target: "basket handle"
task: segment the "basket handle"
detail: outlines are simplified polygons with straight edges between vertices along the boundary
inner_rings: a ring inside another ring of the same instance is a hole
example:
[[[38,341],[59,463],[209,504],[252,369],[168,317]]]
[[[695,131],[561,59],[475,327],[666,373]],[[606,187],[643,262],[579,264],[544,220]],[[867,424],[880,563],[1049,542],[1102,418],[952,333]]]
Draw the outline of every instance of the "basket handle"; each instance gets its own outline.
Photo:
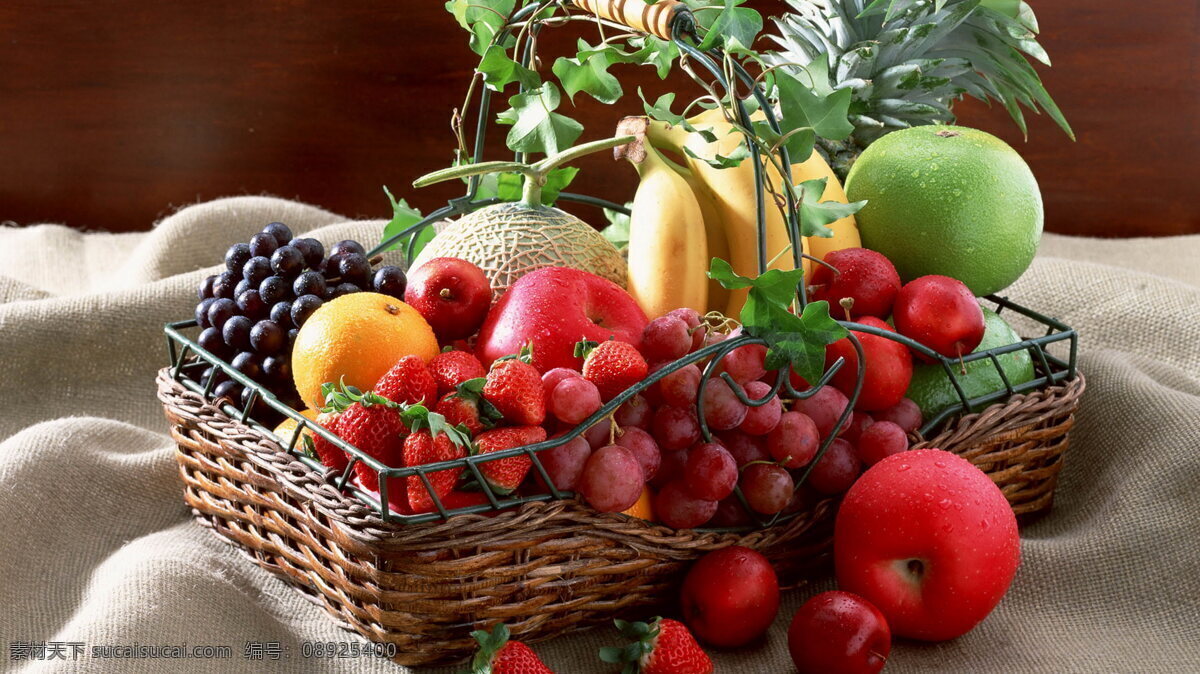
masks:
[[[653,4],[648,4],[643,0],[572,0],[572,4],[599,17],[620,23],[636,31],[650,34],[665,40],[672,40],[672,28],[678,17],[686,15],[690,20],[691,12],[681,0],[659,0]]]

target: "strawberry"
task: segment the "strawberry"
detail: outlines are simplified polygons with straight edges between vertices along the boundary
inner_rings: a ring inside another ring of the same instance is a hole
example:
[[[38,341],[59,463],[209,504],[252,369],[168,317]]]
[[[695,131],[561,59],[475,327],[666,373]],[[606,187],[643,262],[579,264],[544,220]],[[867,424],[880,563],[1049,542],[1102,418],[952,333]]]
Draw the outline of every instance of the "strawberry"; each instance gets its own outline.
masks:
[[[439,400],[434,411],[445,417],[448,424],[455,426],[462,425],[466,427],[472,437],[482,432],[486,427],[480,417],[480,412],[476,402],[455,393],[448,393]]]
[[[429,430],[423,429],[412,432],[404,442],[403,452],[404,466],[409,467],[466,457],[466,449],[458,444],[446,432],[435,435]],[[418,475],[406,477],[403,487],[411,513],[433,512],[436,508],[432,497]],[[464,468],[458,467],[425,474],[439,501],[453,490]]]
[[[649,624],[638,622],[630,623],[620,620],[614,621],[621,633],[635,641],[623,647],[605,647],[600,650],[600,658],[605,662],[624,665],[623,674],[712,674],[714,667],[708,655],[703,651],[687,628],[680,622],[669,619],[656,618]]]
[[[545,404],[542,379],[536,368],[515,356],[495,361],[487,375],[482,391],[483,397],[493,405],[508,422],[517,425],[539,425],[545,420]]]
[[[527,454],[520,454],[513,456],[478,464],[480,471],[493,490],[500,494],[509,494],[519,486],[530,469],[533,462]],[[474,439],[480,455],[544,441],[546,437],[546,430],[539,426],[521,426],[500,428],[484,432]]]
[[[472,354],[466,351],[454,350],[440,353],[430,361],[428,368],[438,388],[438,394],[442,395],[455,391],[459,385],[468,380],[486,376],[486,371],[480,361]]]
[[[339,473],[345,470],[348,463],[348,459],[345,453],[319,434],[314,432],[311,436],[312,448],[321,462],[325,465],[334,469]],[[340,418],[340,413],[332,412],[321,412],[316,419],[316,423],[332,433],[339,436],[338,425]]]
[[[410,355],[402,358],[395,363],[390,370],[381,377],[373,389],[376,393],[394,402],[411,404],[424,403],[432,405],[437,398],[437,384],[424,362],[418,356]]]
[[[607,402],[628,388],[644,379],[648,372],[648,364],[634,345],[616,340],[609,340],[598,344],[589,349],[592,343],[585,341],[577,345],[576,353],[585,358],[582,368],[583,377],[595,384],[600,391],[602,399]]]
[[[552,670],[543,663],[528,645],[520,642],[509,641],[509,629],[501,622],[490,632],[478,629],[470,634],[479,642],[480,647],[471,663],[470,674],[554,674]]]
[[[341,438],[388,467],[401,467],[404,439],[408,432],[398,411],[389,405],[360,401],[352,404],[342,412],[338,422],[338,433]],[[364,462],[358,461],[354,468],[359,481],[366,489],[378,490],[378,473]]]

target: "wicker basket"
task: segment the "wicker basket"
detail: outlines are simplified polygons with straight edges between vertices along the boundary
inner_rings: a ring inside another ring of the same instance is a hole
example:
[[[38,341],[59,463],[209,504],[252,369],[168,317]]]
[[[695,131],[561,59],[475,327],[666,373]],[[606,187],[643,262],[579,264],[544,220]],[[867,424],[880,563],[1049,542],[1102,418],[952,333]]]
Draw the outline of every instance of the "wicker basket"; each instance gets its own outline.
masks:
[[[489,515],[459,515],[442,522],[407,526],[386,522],[364,504],[341,494],[325,476],[295,459],[266,434],[236,420],[172,378],[168,367],[158,377],[158,394],[173,430],[186,502],[199,522],[322,606],[340,624],[374,642],[396,644],[396,661],[409,666],[460,662],[476,648],[468,632],[503,620],[517,637],[530,643],[606,621],[633,608],[670,605],[687,564],[706,552],[736,544],[760,550],[773,562],[786,586],[798,583],[828,565],[835,503],[827,498],[784,524],[743,534],[672,529],[619,514],[600,514],[573,500],[528,503],[516,509]],[[922,446],[936,446],[961,454],[992,476],[1019,514],[1030,514],[1049,507],[1084,380],[1078,377],[965,417]]]

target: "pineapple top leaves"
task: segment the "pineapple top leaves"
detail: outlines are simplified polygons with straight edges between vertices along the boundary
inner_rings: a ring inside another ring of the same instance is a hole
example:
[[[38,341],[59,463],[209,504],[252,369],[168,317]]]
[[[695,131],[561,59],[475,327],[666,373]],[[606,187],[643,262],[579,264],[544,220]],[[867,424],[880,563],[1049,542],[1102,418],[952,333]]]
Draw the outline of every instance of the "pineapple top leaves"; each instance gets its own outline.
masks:
[[[1036,40],[1037,23],[1031,8],[1022,0],[787,0],[792,12],[774,19],[780,34],[770,36],[780,49],[763,55],[766,61],[788,71],[828,58],[828,87],[852,91],[848,116],[854,127],[853,139],[864,146],[890,130],[916,125],[954,122],[951,104],[963,95],[1003,104],[1023,133],[1027,130],[1021,107],[1045,111],[1073,139],[1073,132],[1025,56],[1049,65],[1049,58]]]

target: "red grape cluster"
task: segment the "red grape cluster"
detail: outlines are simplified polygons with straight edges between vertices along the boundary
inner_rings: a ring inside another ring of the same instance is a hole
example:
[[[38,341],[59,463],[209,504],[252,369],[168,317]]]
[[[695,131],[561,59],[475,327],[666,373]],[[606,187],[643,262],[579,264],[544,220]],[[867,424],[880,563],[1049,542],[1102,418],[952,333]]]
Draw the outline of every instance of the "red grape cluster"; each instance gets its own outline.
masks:
[[[197,341],[202,348],[230,363],[234,369],[267,388],[285,403],[298,409],[303,407],[293,383],[290,366],[291,347],[301,326],[324,303],[345,294],[370,290],[403,299],[406,281],[403,269],[387,265],[373,271],[362,244],[348,239],[332,245],[327,258],[323,244],[314,238],[296,238],[285,224],[273,221],[247,242],[233,244],[225,254],[225,271],[207,277],[198,288],[199,303],[195,307],[195,320],[202,331]],[[249,402],[250,390],[225,376],[219,369],[209,367],[202,375],[202,382],[215,376],[214,397],[243,405]],[[262,404],[254,414],[270,417],[273,411]]]
[[[538,455],[557,488],[578,491],[591,506],[603,512],[620,512],[632,506],[647,483],[655,489],[653,508],[656,519],[675,528],[747,526],[754,523],[754,514],[769,516],[805,506],[815,496],[845,493],[864,468],[891,454],[908,449],[908,435],[921,424],[921,413],[909,399],[871,415],[855,410],[820,460],[809,468],[849,401],[837,387],[827,386],[808,398],[788,403],[770,391],[776,374],[765,369],[766,347],[752,344],[734,348],[723,357],[701,392],[701,363],[679,367],[619,407],[612,418],[598,421],[581,436]],[[648,323],[640,349],[652,373],[701,348],[739,334],[714,332],[695,311],[680,308]],[[542,375],[547,409],[565,431],[594,414],[603,405],[598,390],[575,370],[558,367]],[[703,441],[696,399],[702,398],[704,421],[713,434],[711,442]],[[796,483],[807,472],[808,486],[797,490]],[[727,373],[732,385],[718,375]]]

